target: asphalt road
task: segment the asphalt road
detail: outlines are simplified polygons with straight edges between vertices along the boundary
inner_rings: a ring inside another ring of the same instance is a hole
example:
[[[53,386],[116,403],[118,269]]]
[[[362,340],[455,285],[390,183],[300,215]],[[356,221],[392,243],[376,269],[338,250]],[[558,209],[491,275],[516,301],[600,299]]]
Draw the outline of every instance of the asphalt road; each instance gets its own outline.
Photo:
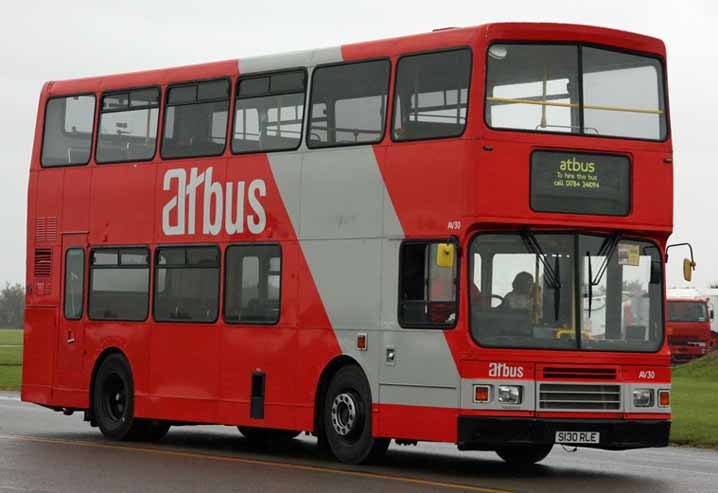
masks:
[[[19,402],[16,394],[0,393],[0,491],[68,492],[163,491],[342,492],[390,491],[394,493],[439,491],[444,492],[468,491],[479,492],[530,491],[545,492],[568,491],[593,492],[718,492],[718,452],[684,448],[651,449],[626,452],[581,450],[569,453],[558,446],[541,465],[520,471],[511,470],[491,452],[458,452],[454,446],[443,444],[420,444],[414,447],[391,446],[384,462],[378,466],[345,466],[320,456],[311,437],[298,438],[288,449],[271,451],[253,449],[234,427],[206,426],[173,428],[165,439],[157,444],[108,442],[77,415],[67,417],[40,407]]]

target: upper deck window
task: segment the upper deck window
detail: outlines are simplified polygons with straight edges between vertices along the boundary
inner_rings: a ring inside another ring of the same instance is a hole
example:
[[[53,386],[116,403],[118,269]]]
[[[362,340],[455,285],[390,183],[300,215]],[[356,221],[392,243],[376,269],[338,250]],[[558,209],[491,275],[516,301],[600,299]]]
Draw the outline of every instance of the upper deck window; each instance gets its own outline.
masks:
[[[398,60],[392,138],[396,141],[438,138],[462,135],[466,124],[468,97],[471,67],[471,53],[469,48],[449,51],[406,56]]]
[[[381,141],[384,134],[387,99],[389,90],[390,62],[386,60],[376,60],[367,62],[351,63],[317,68],[314,72],[310,109],[310,120],[307,138],[308,147],[315,148],[377,143]]]
[[[657,58],[574,44],[492,44],[488,50],[485,119],[491,128],[547,132],[554,132],[651,140],[664,140],[667,134],[667,125],[662,64]]]
[[[142,161],[152,159],[155,153],[158,123],[160,91],[157,87],[109,94],[105,94],[102,99],[102,106],[100,114],[99,131],[96,154],[96,163],[102,163]]]
[[[222,154],[225,148],[229,106],[229,80],[223,79],[169,87],[168,92],[164,129],[161,148],[161,158],[166,159],[189,157],[215,156]]]
[[[299,70],[241,79],[239,80],[235,108],[234,131],[231,145],[233,153],[247,153],[297,149],[301,139],[306,81],[305,70]]]
[[[77,95],[49,99],[46,105],[41,163],[43,167],[75,165],[87,164],[90,160],[95,104],[95,95]]]

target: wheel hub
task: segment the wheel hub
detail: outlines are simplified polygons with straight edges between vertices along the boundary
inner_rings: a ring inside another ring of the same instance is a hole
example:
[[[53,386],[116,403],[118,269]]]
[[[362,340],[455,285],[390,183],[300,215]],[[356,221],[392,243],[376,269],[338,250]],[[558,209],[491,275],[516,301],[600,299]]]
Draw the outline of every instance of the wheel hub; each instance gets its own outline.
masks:
[[[331,412],[331,420],[334,431],[340,436],[345,437],[351,433],[356,428],[357,422],[357,405],[353,396],[347,393],[342,393],[337,395],[333,402]]]

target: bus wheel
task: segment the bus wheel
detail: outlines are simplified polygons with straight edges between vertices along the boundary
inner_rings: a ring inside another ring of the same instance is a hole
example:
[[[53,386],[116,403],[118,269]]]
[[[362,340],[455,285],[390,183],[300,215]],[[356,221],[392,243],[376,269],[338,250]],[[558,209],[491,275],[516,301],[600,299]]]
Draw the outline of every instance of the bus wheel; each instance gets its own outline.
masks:
[[[387,450],[390,440],[386,438],[376,438],[372,436],[372,419],[370,391],[369,385],[365,376],[359,367],[351,365],[339,369],[329,384],[324,404],[322,420],[324,437],[330,450],[336,459],[344,463],[353,464],[376,461],[382,457]]]
[[[93,391],[93,413],[96,421],[103,435],[114,440],[127,440],[132,438],[133,431],[137,432],[142,425],[134,419],[134,391],[131,371],[125,358],[121,355],[116,353],[108,356],[101,365],[96,375]]]
[[[552,451],[553,444],[545,445],[511,445],[498,448],[496,452],[503,460],[512,465],[521,466],[533,465],[543,460]]]
[[[287,444],[301,433],[300,431],[250,427],[238,426],[239,430],[252,445],[264,447],[269,446],[285,445]]]

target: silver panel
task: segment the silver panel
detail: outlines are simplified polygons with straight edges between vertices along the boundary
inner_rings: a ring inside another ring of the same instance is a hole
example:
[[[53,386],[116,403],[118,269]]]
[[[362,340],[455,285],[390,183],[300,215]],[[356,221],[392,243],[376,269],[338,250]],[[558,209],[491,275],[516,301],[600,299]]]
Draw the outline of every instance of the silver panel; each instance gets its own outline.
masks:
[[[624,391],[624,401],[626,402],[625,411],[627,413],[643,413],[647,414],[660,413],[671,413],[671,407],[658,407],[658,390],[671,389],[671,384],[666,384],[644,383],[640,382],[636,383],[625,384]],[[633,406],[633,401],[632,394],[634,389],[654,389],[654,407],[647,408],[645,407],[637,407]]]
[[[624,410],[623,384],[614,381],[612,382],[588,382],[584,383],[552,382],[538,382],[536,392],[537,412],[581,412],[620,413]]]
[[[238,59],[238,67],[240,75],[244,75],[252,73],[301,67],[312,67],[320,64],[342,62],[341,46],[322,48],[323,49],[305,50],[285,53],[243,58]]]

